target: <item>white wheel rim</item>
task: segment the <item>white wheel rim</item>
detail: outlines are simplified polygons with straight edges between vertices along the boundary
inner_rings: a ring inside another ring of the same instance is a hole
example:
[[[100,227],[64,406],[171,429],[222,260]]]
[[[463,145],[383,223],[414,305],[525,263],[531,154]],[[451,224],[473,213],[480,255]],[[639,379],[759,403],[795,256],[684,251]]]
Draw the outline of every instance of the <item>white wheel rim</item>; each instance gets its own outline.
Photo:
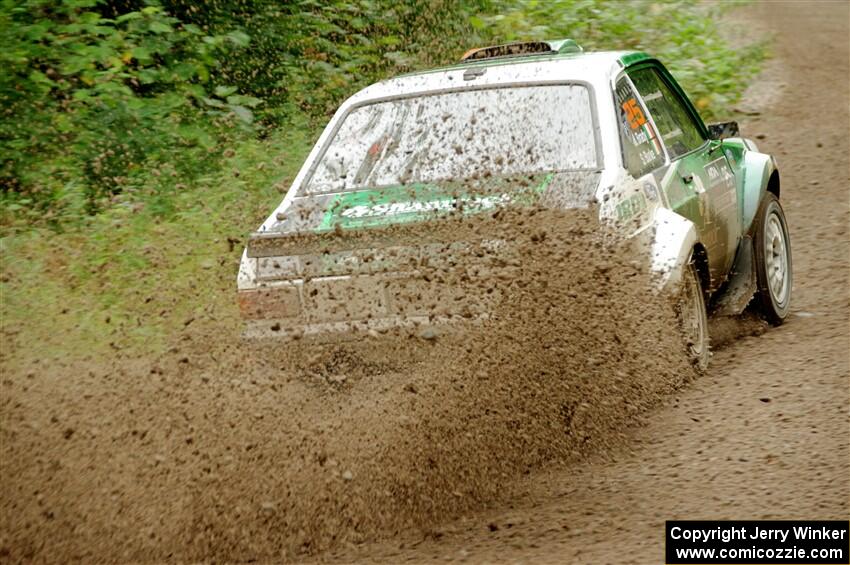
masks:
[[[700,359],[704,353],[706,332],[704,316],[702,310],[702,304],[699,294],[700,290],[696,279],[696,275],[691,267],[683,282],[682,297],[680,308],[681,325],[690,355],[695,359]]]
[[[781,221],[776,212],[772,212],[768,217],[765,228],[765,247],[764,251],[767,283],[772,296],[777,304],[781,306],[785,303],[789,289],[788,279],[789,275],[787,245],[785,234]]]

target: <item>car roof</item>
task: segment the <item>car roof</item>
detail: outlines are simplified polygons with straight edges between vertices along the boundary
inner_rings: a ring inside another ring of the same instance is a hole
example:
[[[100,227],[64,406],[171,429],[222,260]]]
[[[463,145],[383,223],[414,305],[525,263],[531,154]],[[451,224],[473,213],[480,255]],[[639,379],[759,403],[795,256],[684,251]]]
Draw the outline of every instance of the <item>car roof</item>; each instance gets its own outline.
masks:
[[[513,56],[500,56],[478,59],[463,60],[457,63],[431,69],[408,73],[400,76],[411,76],[456,69],[465,69],[473,67],[486,67],[521,64],[531,62],[547,62],[560,63],[567,62],[579,65],[585,64],[610,65],[618,62],[628,56],[643,53],[635,51],[594,51],[588,52],[580,51],[576,52],[571,51],[563,53],[544,53]]]
[[[610,84],[610,79],[627,66],[650,58],[645,53],[634,51],[599,51],[591,52],[540,54],[468,60],[448,66],[400,75],[368,86],[354,95],[346,102],[345,107],[384,98],[477,86],[558,81],[588,83],[597,88]],[[484,71],[470,76],[464,77],[466,71]]]

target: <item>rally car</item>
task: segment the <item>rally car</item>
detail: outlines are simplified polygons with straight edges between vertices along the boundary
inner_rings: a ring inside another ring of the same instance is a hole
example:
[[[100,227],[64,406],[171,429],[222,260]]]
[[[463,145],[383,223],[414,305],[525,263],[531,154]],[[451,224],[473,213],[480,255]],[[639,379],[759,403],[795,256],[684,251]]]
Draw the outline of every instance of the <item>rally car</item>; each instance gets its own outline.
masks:
[[[678,292],[683,329],[693,363],[704,368],[710,356],[706,313],[739,314],[753,299],[766,320],[779,325],[789,312],[792,284],[791,250],[787,225],[780,201],[780,177],[774,157],[759,151],[754,141],[740,137],[735,122],[706,126],[691,101],[661,62],[642,52],[584,52],[573,40],[514,43],[470,50],[457,65],[387,79],[361,90],[341,105],[310,153],[282,202],[249,239],[238,273],[238,294],[248,336],[279,335],[304,336],[377,329],[435,319],[397,306],[388,291],[405,264],[387,262],[382,270],[364,266],[365,249],[298,246],[299,234],[365,230],[410,222],[459,208],[483,211],[512,201],[510,186],[484,196],[464,196],[455,189],[459,180],[488,178],[491,185],[523,175],[565,208],[596,205],[602,218],[630,226],[630,234],[651,238],[645,258],[661,289]],[[395,247],[414,257],[428,251],[427,238]],[[382,244],[380,238],[364,239],[369,254]]]

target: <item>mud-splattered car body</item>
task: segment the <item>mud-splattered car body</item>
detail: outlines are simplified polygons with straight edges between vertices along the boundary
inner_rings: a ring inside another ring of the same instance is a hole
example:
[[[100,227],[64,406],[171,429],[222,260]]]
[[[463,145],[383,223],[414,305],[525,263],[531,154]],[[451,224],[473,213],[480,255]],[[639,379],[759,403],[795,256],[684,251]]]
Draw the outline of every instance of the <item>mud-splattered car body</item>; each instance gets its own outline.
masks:
[[[238,279],[239,300],[251,335],[299,335],[376,328],[436,320],[433,313],[409,312],[393,303],[391,285],[405,254],[417,258],[438,243],[425,239],[409,245],[394,245],[390,263],[374,260],[375,241],[358,249],[298,248],[298,234],[335,232],[407,223],[461,207],[468,211],[492,209],[518,199],[515,192],[497,186],[523,176],[527,193],[543,195],[562,208],[598,206],[600,217],[648,243],[647,260],[662,289],[675,288],[690,264],[698,275],[701,289],[713,309],[725,313],[740,313],[756,291],[752,226],[766,192],[779,196],[779,177],[774,157],[760,152],[752,141],[737,136],[736,124],[707,127],[678,84],[660,62],[641,52],[583,52],[575,43],[567,40],[490,48],[470,52],[459,65],[390,79],[365,88],[344,102],[321,135],[282,202],[251,237],[242,258]],[[534,158],[509,158],[507,147],[523,149]],[[468,187],[486,178],[490,188],[480,192]],[[346,297],[331,306],[342,288]],[[452,185],[463,180],[465,189]]]

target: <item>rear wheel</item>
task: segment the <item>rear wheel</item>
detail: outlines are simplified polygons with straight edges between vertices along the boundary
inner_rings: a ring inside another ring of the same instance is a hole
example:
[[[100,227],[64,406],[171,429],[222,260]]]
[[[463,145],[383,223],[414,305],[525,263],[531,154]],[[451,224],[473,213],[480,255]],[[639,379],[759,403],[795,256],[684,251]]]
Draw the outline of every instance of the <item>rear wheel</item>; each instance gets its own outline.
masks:
[[[790,240],[784,212],[778,199],[771,193],[766,193],[761,202],[754,224],[755,263],[758,287],[757,294],[757,303],[759,310],[771,324],[777,325],[782,324],[789,312],[793,278]]]
[[[692,363],[699,371],[703,371],[707,368],[710,356],[708,326],[707,313],[705,299],[697,267],[693,262],[689,262],[683,274],[682,284],[677,305],[677,315],[687,351]]]

